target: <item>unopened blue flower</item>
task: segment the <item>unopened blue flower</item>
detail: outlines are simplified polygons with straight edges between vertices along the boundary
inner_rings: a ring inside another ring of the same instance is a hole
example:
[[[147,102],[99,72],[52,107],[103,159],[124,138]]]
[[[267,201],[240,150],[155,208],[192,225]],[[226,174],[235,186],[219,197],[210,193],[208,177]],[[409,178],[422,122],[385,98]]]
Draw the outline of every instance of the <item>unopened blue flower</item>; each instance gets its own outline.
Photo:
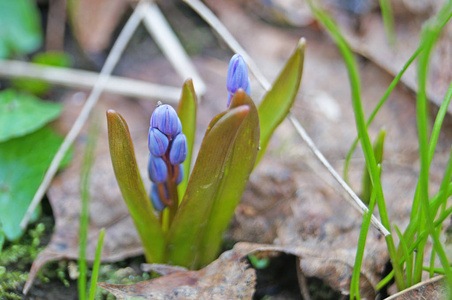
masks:
[[[151,154],[149,156],[148,167],[149,179],[155,183],[159,183],[162,182],[166,180],[168,176],[168,171],[167,166],[164,160],[160,157],[155,156]]]
[[[157,184],[152,184],[151,191],[151,201],[153,206],[156,211],[162,211],[166,206],[160,198],[160,197]]]
[[[168,138],[166,135],[156,128],[150,127],[148,137],[148,147],[151,153],[155,156],[164,156],[168,148],[169,142]]]
[[[230,101],[234,94],[237,90],[242,89],[250,96],[250,83],[247,66],[243,58],[240,54],[235,54],[231,59],[229,65],[227,77],[227,81],[228,99],[228,106],[230,105]]]
[[[185,160],[187,153],[187,141],[185,136],[182,132],[174,138],[172,142],[171,147],[169,154],[169,159],[172,165],[176,165],[181,163]]]
[[[176,183],[177,185],[181,183],[184,175],[184,169],[182,164],[179,164],[178,167],[179,171],[178,169],[178,175],[176,181]]]
[[[151,127],[159,129],[163,133],[168,136],[172,136],[176,135],[181,132],[182,128],[181,122],[176,112],[170,105],[165,104],[163,105],[159,105],[154,111],[151,117],[150,122]]]

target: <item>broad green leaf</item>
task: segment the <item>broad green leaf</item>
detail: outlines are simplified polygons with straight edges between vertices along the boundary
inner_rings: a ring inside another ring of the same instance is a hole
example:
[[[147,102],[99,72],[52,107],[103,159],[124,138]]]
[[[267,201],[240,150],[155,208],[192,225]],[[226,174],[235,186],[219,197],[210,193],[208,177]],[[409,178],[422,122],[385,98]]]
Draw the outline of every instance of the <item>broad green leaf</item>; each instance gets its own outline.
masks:
[[[19,225],[53,157],[62,141],[62,138],[54,133],[49,127],[45,127],[24,137],[9,140],[0,144],[0,221],[3,225],[4,232],[8,240],[14,240],[20,237],[23,233]]]
[[[190,174],[191,163],[192,159],[192,154],[195,137],[196,127],[197,101],[197,97],[194,89],[192,80],[190,79],[185,82],[183,86],[181,98],[177,109],[178,115],[181,121],[182,125],[182,130],[187,139],[187,155],[186,159],[183,164],[184,170],[184,176],[182,182],[178,186],[178,190],[180,203],[187,187]]]
[[[125,121],[121,115],[113,110],[107,110],[108,134],[110,151],[114,172],[121,192],[140,237],[143,244],[146,260],[150,263],[162,263],[164,245],[164,235],[160,224],[155,215],[149,199],[143,185],[140,173],[138,169],[133,146],[128,127]]]
[[[42,101],[34,96],[22,93],[18,93],[13,90],[6,90],[0,93],[0,143],[11,138],[22,136],[43,127],[47,123],[55,119],[60,115],[63,106],[60,104]]]
[[[166,255],[165,261],[171,264],[194,268],[198,266],[196,259],[200,249],[200,244],[210,217],[210,213],[218,195],[222,193],[224,177],[234,175],[227,172],[228,160],[231,154],[237,134],[244,120],[250,111],[249,106],[243,105],[229,111],[213,126],[208,134],[204,138],[191,176],[182,202],[175,217],[168,233]]]
[[[45,52],[37,54],[33,57],[31,61],[36,64],[41,65],[51,66],[58,67],[68,67],[72,65],[72,57],[64,52]],[[50,84],[43,80],[36,79],[24,78],[19,77],[13,80],[12,81],[13,86],[19,90],[26,91],[35,95],[40,96],[44,95],[50,90],[51,86]]]
[[[285,66],[274,83],[271,89],[267,92],[258,108],[261,129],[260,132],[260,149],[257,160],[256,165],[260,160],[265,152],[269,141],[274,131],[285,118],[288,114],[294,102],[299,89],[303,71],[305,44],[305,39],[301,38],[294,52],[287,62]]]
[[[224,169],[225,175],[220,183],[221,189],[217,194],[214,200],[206,228],[201,242],[199,258],[199,266],[203,266],[208,264],[216,258],[221,247],[223,239],[223,234],[227,227],[241,198],[250,174],[255,166],[259,145],[260,130],[258,112],[251,98],[245,92],[238,92],[233,98],[229,109],[245,105],[249,106],[250,112],[243,122],[239,130],[229,157]]]
[[[40,17],[39,12],[34,1],[30,0],[0,0],[0,58],[4,58],[14,54],[27,54],[36,50],[42,45],[42,37]]]

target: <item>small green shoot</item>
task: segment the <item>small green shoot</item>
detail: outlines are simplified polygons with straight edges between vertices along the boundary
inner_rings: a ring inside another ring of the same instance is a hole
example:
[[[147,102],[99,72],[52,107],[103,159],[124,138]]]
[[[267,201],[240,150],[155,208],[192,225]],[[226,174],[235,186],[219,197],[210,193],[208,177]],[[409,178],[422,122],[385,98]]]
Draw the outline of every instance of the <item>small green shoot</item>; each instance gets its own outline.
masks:
[[[78,285],[79,300],[85,300],[87,295],[86,291],[87,273],[87,265],[86,256],[87,238],[89,226],[89,204],[90,200],[89,189],[90,185],[89,183],[92,166],[94,162],[94,155],[98,133],[97,125],[94,123],[90,128],[83,161],[81,178],[80,183],[81,207],[80,218],[79,248],[79,255],[78,266],[79,270]]]
[[[105,228],[102,228],[99,233],[98,241],[96,249],[95,258],[92,271],[90,288],[89,293],[89,300],[94,300],[96,294],[98,277],[101,260],[101,256],[105,232]]]
[[[259,258],[258,256],[251,254],[247,256],[249,257],[248,258],[253,267],[257,269],[263,269],[267,268],[270,264],[270,262],[269,258]]]

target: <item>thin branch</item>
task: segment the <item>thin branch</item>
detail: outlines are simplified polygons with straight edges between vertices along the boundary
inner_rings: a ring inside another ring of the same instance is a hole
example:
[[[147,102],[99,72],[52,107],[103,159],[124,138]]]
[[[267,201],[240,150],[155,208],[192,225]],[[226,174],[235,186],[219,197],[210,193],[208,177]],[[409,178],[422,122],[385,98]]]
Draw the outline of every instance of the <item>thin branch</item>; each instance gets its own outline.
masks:
[[[26,62],[10,60],[0,60],[0,77],[20,77],[43,80],[50,83],[73,88],[93,88],[99,79],[99,73],[81,70],[40,65]],[[105,84],[104,91],[125,96],[149,99],[155,99],[164,100],[176,104],[180,97],[181,89],[174,87],[158,85],[142,81],[116,76],[111,76]]]
[[[145,1],[141,1],[138,5],[120,33],[111,50],[101,71],[97,81],[90,95],[84,105],[77,119],[61,145],[51,163],[49,168],[46,173],[20,225],[23,230],[29,222],[31,216],[40,202],[51,182],[61,162],[69,148],[79,133],[88,118],[91,111],[97,102],[109,79],[112,72],[130,39],[143,18],[144,11],[149,7],[149,3]]]
[[[155,2],[148,6],[144,13],[143,21],[146,28],[179,75],[184,81],[188,78],[192,78],[195,89],[198,95],[204,95],[206,91],[206,86],[181,44],[160,10]]]
[[[212,13],[208,7],[198,0],[182,0],[196,11],[222,38],[225,42],[233,51],[242,55],[247,63],[249,68],[265,91],[267,91],[271,88],[271,84],[269,82],[264,76],[250,56],[246,52],[216,16]],[[359,198],[356,194],[338,174],[316,146],[305,130],[293,115],[289,114],[287,117],[303,140],[314,154],[340,185],[343,188],[353,201],[347,198],[347,201],[362,214],[368,211],[367,207]],[[372,215],[372,225],[385,236],[390,235],[389,231],[385,228],[377,218]]]

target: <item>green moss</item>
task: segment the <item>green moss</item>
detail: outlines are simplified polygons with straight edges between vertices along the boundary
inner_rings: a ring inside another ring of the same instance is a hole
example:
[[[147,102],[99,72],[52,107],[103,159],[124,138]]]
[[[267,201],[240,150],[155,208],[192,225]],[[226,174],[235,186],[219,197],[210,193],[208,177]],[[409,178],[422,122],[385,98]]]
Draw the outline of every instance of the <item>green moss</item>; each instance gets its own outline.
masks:
[[[38,223],[35,228],[29,230],[25,236],[20,240],[14,243],[6,244],[1,254],[0,259],[0,299],[20,299],[20,296],[16,295],[17,290],[20,290],[28,277],[28,270],[31,264],[38,254],[42,249],[40,246],[42,237],[45,231],[46,227],[43,223]]]

